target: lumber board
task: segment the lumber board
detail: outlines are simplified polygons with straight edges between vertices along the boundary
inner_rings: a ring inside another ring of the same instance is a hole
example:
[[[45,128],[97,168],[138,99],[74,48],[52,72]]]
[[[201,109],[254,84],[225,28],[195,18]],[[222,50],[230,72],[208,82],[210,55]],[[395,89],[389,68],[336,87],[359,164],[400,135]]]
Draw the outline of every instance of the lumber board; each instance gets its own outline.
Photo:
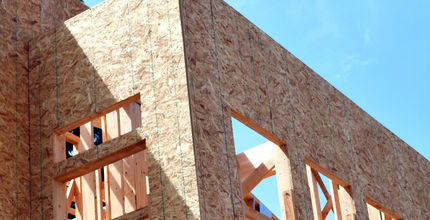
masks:
[[[306,168],[309,185],[309,186],[311,197],[313,211],[314,219],[319,220],[323,220],[322,214],[321,212],[321,208],[318,190],[317,182],[315,177],[312,172],[312,168],[311,167],[307,165]]]
[[[96,217],[97,211],[97,207],[96,184],[96,180],[95,176],[96,168],[94,172],[90,172],[86,174],[81,177],[81,182],[82,186],[81,191],[83,211],[83,219],[100,219]],[[80,126],[80,138],[79,151],[84,152],[94,148],[94,144],[93,139],[94,138],[92,121]]]
[[[149,217],[149,208],[150,207],[146,206],[142,208],[141,208],[126,214],[115,218],[112,220],[129,220],[127,219],[141,220],[145,219]]]
[[[322,180],[319,174],[319,173],[312,169],[312,173],[314,176],[322,191],[324,195],[327,200],[330,198],[330,194],[329,194],[327,189]]]
[[[64,133],[82,124],[84,124],[98,118],[107,114],[108,113],[120,108],[120,107],[128,105],[135,102],[140,102],[140,93],[139,93],[127,98],[107,107],[100,111],[94,113],[86,117],[64,126],[55,130],[55,133],[60,134]]]
[[[124,212],[127,213],[136,210],[136,182],[135,178],[136,174],[136,163],[135,155],[130,156],[122,160],[123,166],[122,174],[123,178],[123,183],[124,205]],[[124,134],[133,130],[136,129],[135,125],[136,125],[135,121],[140,120],[140,116],[138,119],[137,117],[135,109],[140,106],[134,105],[129,105],[119,108],[120,134]]]
[[[332,194],[331,196],[333,203],[333,209],[335,220],[340,220],[342,219],[342,215],[340,205],[339,195],[338,190],[339,192],[339,186],[331,180],[330,181],[330,186]]]
[[[244,195],[246,195],[250,193],[265,177],[274,167],[275,165],[273,154],[274,156],[273,152],[269,157],[265,158],[265,160],[246,177],[247,178],[242,179],[242,191]]]
[[[123,171],[123,157],[122,159],[108,165],[108,186],[109,192],[110,214],[111,218],[116,218],[114,217],[120,216],[124,214],[124,193],[123,188],[124,184]],[[120,130],[121,126],[120,121],[120,112],[118,109],[112,112],[111,112],[106,115],[106,131],[108,136],[108,140],[114,139],[121,135]]]
[[[292,190],[294,189],[292,182],[292,178],[293,178],[291,170],[290,158],[287,155],[285,146],[281,146],[276,148],[274,152],[274,159],[276,172],[276,176],[278,191],[278,195],[280,200],[281,214],[281,219],[295,219],[294,207]]]
[[[264,215],[257,211],[246,205],[245,206],[245,213],[246,219],[257,220],[268,220],[273,219]]]
[[[402,217],[395,213],[391,210],[387,208],[382,205],[377,201],[367,196],[366,198],[366,202],[373,207],[380,210],[384,213],[388,214],[391,218],[398,219],[403,219]]]
[[[125,157],[146,149],[145,140],[137,128],[138,132],[134,131],[100,145],[96,147],[81,153],[75,156],[57,163],[55,175],[54,177],[57,181],[64,182],[83,175],[107,165],[120,160]]]
[[[322,218],[325,219],[326,219],[326,218],[330,211],[331,210],[333,209],[333,202],[332,197],[329,197],[327,200],[327,202],[322,211],[321,210],[322,216]]]

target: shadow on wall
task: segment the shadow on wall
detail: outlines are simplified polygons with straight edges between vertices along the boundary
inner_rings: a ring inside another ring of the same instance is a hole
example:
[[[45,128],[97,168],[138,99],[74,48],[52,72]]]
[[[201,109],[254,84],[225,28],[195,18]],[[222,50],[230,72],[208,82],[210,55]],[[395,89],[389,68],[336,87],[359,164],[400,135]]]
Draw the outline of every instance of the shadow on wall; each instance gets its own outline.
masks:
[[[174,100],[176,97],[162,96],[156,97],[156,92],[162,94],[166,87],[155,87],[159,84],[167,84],[168,78],[163,78],[164,74],[156,79],[152,77],[151,66],[152,57],[149,52],[148,30],[144,30],[147,25],[137,27],[131,34],[126,24],[126,16],[118,19],[104,19],[112,12],[104,12],[102,7],[98,7],[86,11],[38,37],[30,42],[29,50],[30,54],[29,80],[30,90],[30,148],[31,178],[30,183],[31,219],[53,219],[53,177],[54,173],[52,169],[55,165],[53,158],[52,138],[56,129],[77,121],[131,96],[137,93],[141,93],[141,107],[142,125],[146,133],[147,140],[151,213],[155,218],[180,219],[198,219],[186,202],[184,196],[185,184],[178,184],[180,177],[171,180],[172,175],[166,174],[165,164],[160,164],[160,159],[176,152],[177,140],[170,138],[172,131],[178,131],[177,123],[171,123],[169,128],[162,128],[159,132],[158,117],[170,117],[168,112],[156,113],[157,109],[162,108],[164,101],[168,99]],[[142,47],[134,50],[134,58],[130,52],[132,46],[138,44]],[[99,23],[93,23],[92,19],[96,16]],[[130,40],[132,34],[136,39]],[[178,120],[176,116],[171,120]]]

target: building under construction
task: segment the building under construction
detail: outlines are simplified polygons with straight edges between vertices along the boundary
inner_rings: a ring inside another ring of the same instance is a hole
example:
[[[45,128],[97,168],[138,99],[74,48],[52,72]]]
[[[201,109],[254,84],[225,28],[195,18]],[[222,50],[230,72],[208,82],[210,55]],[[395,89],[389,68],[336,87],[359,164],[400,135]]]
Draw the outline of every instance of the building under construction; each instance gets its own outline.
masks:
[[[370,116],[294,56],[222,0],[110,0],[90,9],[78,0],[0,0],[0,130],[0,215],[2,219],[274,219],[325,219],[330,211],[338,219],[430,219],[430,162]],[[263,179],[275,175],[282,216],[262,215],[259,200],[251,192]],[[272,141],[236,155],[232,133],[232,117]],[[323,175],[331,180],[327,186],[321,179]]]

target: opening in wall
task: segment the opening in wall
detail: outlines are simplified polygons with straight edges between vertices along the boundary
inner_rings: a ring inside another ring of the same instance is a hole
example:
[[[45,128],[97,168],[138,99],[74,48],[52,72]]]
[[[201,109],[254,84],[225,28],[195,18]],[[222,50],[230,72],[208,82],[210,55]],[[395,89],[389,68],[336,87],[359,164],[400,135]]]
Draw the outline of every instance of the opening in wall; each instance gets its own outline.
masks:
[[[233,134],[235,146],[235,150],[239,167],[245,206],[246,219],[278,219],[277,216],[281,216],[280,204],[276,177],[275,164],[275,154],[276,150],[279,146],[270,141],[249,127],[232,117]]]
[[[369,218],[369,220],[399,220],[402,218],[401,217],[384,207],[374,200],[368,197],[366,199],[367,207]]]
[[[311,160],[306,159],[306,170],[309,187],[311,195],[312,204],[314,219],[317,220],[322,220],[326,219],[333,220],[351,219],[354,215],[354,208],[349,185],[339,178],[327,171]]]
[[[79,121],[66,126],[56,131],[54,142],[54,158],[57,163],[54,175],[54,202],[56,206],[55,212],[57,217],[63,219],[64,214],[69,219],[110,219],[123,218],[126,214],[132,216],[143,216],[142,219],[148,217],[148,197],[149,191],[148,183],[145,140],[141,136],[141,129],[140,96],[139,94],[115,104],[105,109]]]

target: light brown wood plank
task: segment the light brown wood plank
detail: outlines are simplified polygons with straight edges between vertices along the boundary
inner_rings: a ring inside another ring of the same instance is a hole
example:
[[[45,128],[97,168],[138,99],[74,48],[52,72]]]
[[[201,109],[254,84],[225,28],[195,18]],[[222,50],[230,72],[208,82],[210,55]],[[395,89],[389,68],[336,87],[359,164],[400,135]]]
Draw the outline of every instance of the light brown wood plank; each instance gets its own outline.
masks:
[[[341,207],[340,209],[339,193],[338,195],[339,186],[331,180],[330,181],[330,185],[332,194],[331,196],[333,203],[333,209],[335,220],[342,220]]]
[[[124,214],[124,203],[123,180],[123,164],[122,159],[117,161],[112,164],[108,165],[109,177],[108,182],[109,180],[109,194],[110,196],[111,218],[115,218]],[[106,115],[106,128],[108,139],[109,140],[116,138],[120,135],[120,127],[119,114],[119,110],[116,110],[107,114]]]
[[[149,217],[149,207],[147,206],[142,208],[141,208],[127,214],[115,218],[112,220],[127,220],[131,219],[136,220],[142,220]]]
[[[314,218],[316,220],[320,220],[324,219],[322,217],[320,202],[318,193],[318,189],[317,182],[315,177],[312,173],[312,169],[310,166],[306,165],[307,177],[308,177],[309,187],[311,195],[312,204],[313,208],[313,212]]]
[[[83,210],[83,219],[97,219],[96,216],[97,207],[96,202],[96,181],[94,172],[90,172],[90,173],[83,175],[81,179],[82,183],[82,190],[81,188]],[[81,142],[79,146],[79,151],[84,152],[93,148],[94,148],[93,139],[93,130],[92,121],[80,126],[80,140]]]
[[[140,102],[140,93],[137,94],[132,96],[128,98],[118,102],[100,111],[94,113],[89,116],[86,117],[74,122],[64,126],[55,130],[55,133],[60,134],[62,134],[79,126],[86,123],[91,121],[117,109],[118,109],[123,106],[126,106],[134,102]]]
[[[292,175],[291,171],[290,162],[285,150],[286,150],[286,146],[280,146],[275,149],[275,155],[274,157],[276,173],[276,177],[278,189],[278,194],[280,199],[281,211],[281,216],[279,216],[283,219],[295,219],[295,215],[294,210],[292,194],[293,187],[292,180]]]
[[[131,132],[127,134],[102,144],[97,147],[81,153],[74,157],[59,162],[55,168],[55,179],[58,181],[65,182],[71,179],[76,178],[112,163],[120,160],[128,156],[143,150],[146,148],[144,139],[139,135],[136,136],[136,132]]]
[[[122,160],[123,167],[122,174],[123,182],[124,204],[124,212],[128,213],[136,210],[136,193],[135,172],[136,168],[135,155],[130,155],[130,156]],[[135,122],[136,118],[131,105],[127,105],[119,109],[120,134],[124,134],[133,130],[136,129]]]

